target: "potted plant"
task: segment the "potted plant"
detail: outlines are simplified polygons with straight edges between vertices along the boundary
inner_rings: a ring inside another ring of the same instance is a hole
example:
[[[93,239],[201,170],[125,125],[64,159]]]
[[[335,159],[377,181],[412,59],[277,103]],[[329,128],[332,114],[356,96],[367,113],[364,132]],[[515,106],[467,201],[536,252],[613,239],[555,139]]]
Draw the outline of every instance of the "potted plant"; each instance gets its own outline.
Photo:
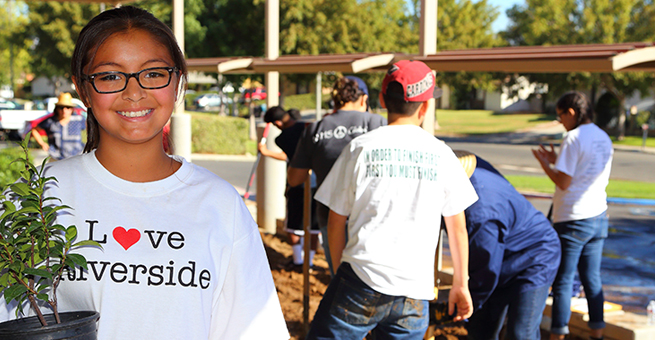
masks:
[[[72,249],[83,246],[100,246],[97,242],[88,240],[76,242],[77,229],[74,225],[66,227],[56,223],[58,213],[72,208],[62,204],[59,199],[46,196],[46,187],[57,179],[45,176],[44,171],[47,158],[39,168],[30,163],[27,139],[20,144],[26,157],[15,160],[25,166],[19,180],[3,188],[0,198],[2,205],[0,220],[0,292],[8,305],[15,301],[18,307],[16,311],[17,317],[24,315],[24,308],[27,304],[36,316],[28,317],[0,323],[0,339],[58,339],[75,337],[75,339],[96,339],[96,322],[99,317],[97,311],[81,312],[59,313],[57,307],[57,289],[66,268],[77,266],[87,268],[86,260],[82,255],[71,253]],[[42,311],[49,309],[52,313],[47,314]]]

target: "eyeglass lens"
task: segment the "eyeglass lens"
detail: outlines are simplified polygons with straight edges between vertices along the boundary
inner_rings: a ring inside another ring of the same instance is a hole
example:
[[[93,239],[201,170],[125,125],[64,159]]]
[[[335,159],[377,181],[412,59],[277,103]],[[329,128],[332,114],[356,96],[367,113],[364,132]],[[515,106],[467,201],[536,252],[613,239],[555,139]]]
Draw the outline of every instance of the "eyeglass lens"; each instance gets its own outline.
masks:
[[[149,89],[155,89],[167,86],[170,82],[172,70],[171,68],[151,68],[142,70],[135,74],[128,74],[121,72],[104,72],[92,75],[93,85],[98,92],[116,92],[124,90],[130,77],[135,77],[142,88]]]

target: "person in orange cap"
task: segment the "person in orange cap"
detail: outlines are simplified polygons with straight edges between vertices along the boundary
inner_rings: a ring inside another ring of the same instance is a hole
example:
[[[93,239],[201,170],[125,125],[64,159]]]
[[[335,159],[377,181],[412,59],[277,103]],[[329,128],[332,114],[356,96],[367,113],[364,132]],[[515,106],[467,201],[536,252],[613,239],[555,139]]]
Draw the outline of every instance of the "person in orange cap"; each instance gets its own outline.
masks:
[[[50,157],[54,160],[59,160],[80,154],[82,153],[84,146],[82,139],[81,133],[85,128],[85,120],[83,116],[79,115],[73,115],[75,105],[72,101],[72,97],[70,93],[64,92],[59,95],[53,114],[39,123],[36,128],[32,130],[31,135],[43,150],[47,151]],[[48,143],[44,142],[42,136],[39,132],[39,129],[45,132],[47,136]]]

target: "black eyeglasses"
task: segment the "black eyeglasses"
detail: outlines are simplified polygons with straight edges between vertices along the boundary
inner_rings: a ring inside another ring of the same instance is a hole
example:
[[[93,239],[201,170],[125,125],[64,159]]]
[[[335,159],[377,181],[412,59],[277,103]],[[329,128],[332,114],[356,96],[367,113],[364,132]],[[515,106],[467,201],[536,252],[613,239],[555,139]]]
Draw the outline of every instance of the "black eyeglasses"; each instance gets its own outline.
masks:
[[[163,88],[169,85],[173,74],[179,72],[178,67],[156,67],[145,69],[135,73],[126,73],[117,71],[101,72],[83,76],[83,79],[89,82],[98,93],[105,94],[120,92],[125,89],[130,78],[134,77],[142,89],[158,89]]]

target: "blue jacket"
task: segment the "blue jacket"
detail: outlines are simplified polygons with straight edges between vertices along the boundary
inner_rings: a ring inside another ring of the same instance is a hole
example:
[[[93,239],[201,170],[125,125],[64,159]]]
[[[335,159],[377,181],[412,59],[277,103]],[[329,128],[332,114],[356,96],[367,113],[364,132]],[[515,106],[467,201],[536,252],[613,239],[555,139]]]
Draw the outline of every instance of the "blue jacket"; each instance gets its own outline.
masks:
[[[465,210],[467,229],[469,237],[469,287],[475,308],[480,308],[495,289],[516,285],[517,292],[552,284],[559,267],[561,252],[558,236],[548,220],[495,169],[487,162],[477,156],[477,167],[470,179],[479,197],[478,201]]]

